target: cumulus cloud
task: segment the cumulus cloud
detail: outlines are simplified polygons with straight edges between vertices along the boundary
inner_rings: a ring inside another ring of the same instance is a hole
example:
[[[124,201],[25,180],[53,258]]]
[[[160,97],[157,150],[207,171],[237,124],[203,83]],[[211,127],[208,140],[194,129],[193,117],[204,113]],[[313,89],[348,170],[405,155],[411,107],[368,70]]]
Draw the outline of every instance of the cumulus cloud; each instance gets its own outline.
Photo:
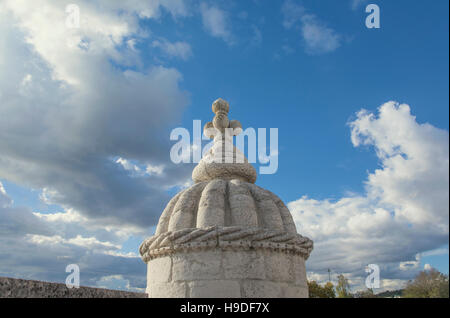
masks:
[[[155,166],[148,164],[144,166],[137,164],[134,163],[129,160],[122,158],[117,158],[116,163],[120,164],[124,169],[128,171],[133,175],[140,177],[147,175],[162,175],[164,171],[164,167],[163,165]]]
[[[367,264],[378,264],[381,269],[381,276],[385,289],[394,285],[398,287],[420,270],[419,265],[422,256],[448,243],[449,211],[449,132],[437,128],[429,124],[418,124],[408,105],[390,102],[381,106],[376,114],[363,110],[358,113],[356,119],[350,123],[352,144],[356,147],[366,146],[373,147],[380,161],[381,167],[370,173],[365,182],[366,192],[362,195],[346,196],[334,201],[328,200],[316,200],[305,196],[288,204],[300,232],[309,236],[315,241],[315,249],[308,263],[308,269],[319,278],[326,279],[328,267],[337,273],[346,273],[353,283],[359,287],[363,286],[365,274],[364,269]]]
[[[67,28],[65,7],[52,1],[40,0],[36,1],[2,1],[0,8],[0,62],[2,69],[0,76],[0,177],[21,185],[43,190],[42,196],[48,203],[60,205],[65,209],[73,209],[86,216],[104,221],[105,225],[126,224],[143,228],[154,225],[169,196],[164,191],[169,187],[185,181],[192,167],[173,166],[169,156],[169,139],[160,138],[161,133],[169,135],[168,127],[177,121],[188,101],[187,93],[179,87],[183,77],[176,69],[155,65],[140,69],[140,52],[130,43],[147,35],[139,26],[138,17],[157,18],[163,9],[178,17],[186,14],[180,1],[123,2],[113,1],[100,1],[94,5],[88,1],[79,1],[80,15],[80,28]],[[149,167],[148,172],[138,178],[113,160],[118,157],[137,162],[144,167]],[[164,173],[158,167],[164,166]]]
[[[11,199],[7,194],[2,183],[0,183],[0,207],[3,208],[4,208],[12,204],[12,200]]]
[[[215,6],[211,6],[203,2],[200,5],[200,11],[202,18],[203,26],[207,32],[211,34],[214,37],[220,38],[229,44],[233,44],[231,29],[229,20],[228,15],[225,11]]]
[[[323,22],[319,20],[316,15],[307,12],[307,10],[302,6],[296,3],[292,0],[287,0],[282,4],[283,26],[287,29],[295,28],[300,30],[305,47],[306,53],[313,55],[318,54],[322,54],[334,51],[341,46],[342,36],[333,29],[329,27]]]
[[[313,15],[304,15],[301,20],[302,26],[302,34],[306,48],[306,52],[310,54],[321,54],[330,52],[334,51],[341,46],[341,36],[337,33],[333,29],[328,27],[317,19],[317,17]]]
[[[103,242],[94,237],[84,237],[78,234],[75,238],[65,239],[59,235],[49,236],[39,235],[35,235],[27,234],[26,238],[29,242],[34,243],[38,245],[59,244],[69,244],[87,248],[93,251],[98,250],[102,251],[106,251],[112,249],[120,249],[121,247],[110,242]]]
[[[30,209],[25,207],[13,207],[13,201],[7,194],[1,182],[0,183],[0,238],[4,237],[13,240],[29,233],[36,234],[47,235],[51,233],[47,225],[32,214]]]
[[[355,11],[360,8],[360,7],[368,2],[367,0],[351,0],[350,2],[351,8],[354,12]]]
[[[4,276],[58,282],[64,282],[67,274],[64,270],[68,264],[76,264],[80,267],[81,277],[81,284],[87,286],[103,286],[101,277],[119,275],[123,280],[115,282],[111,281],[108,287],[128,290],[139,290],[145,287],[145,265],[137,254],[132,252],[125,253],[121,251],[123,243],[127,240],[129,232],[122,227],[106,227],[73,211],[44,214],[33,212],[30,208],[13,206],[11,199],[6,192],[1,182],[0,184],[0,201],[7,203],[0,205],[0,276]]]
[[[163,11],[168,11],[174,18],[187,16],[190,14],[189,9],[184,0],[154,0],[150,1],[130,0],[99,0],[97,6],[100,9],[106,9],[115,11],[126,10],[131,10],[135,13],[142,18],[159,18]]]
[[[155,40],[152,42],[152,46],[158,48],[171,57],[174,57],[179,58],[185,60],[189,59],[192,55],[192,51],[191,47],[188,42],[180,41],[174,42],[172,43],[165,39],[160,39],[162,40]]]
[[[283,18],[283,26],[287,29],[289,29],[295,26],[301,19],[303,15],[305,15],[306,11],[304,7],[298,4],[291,0],[286,0],[283,4],[281,10],[282,10]]]
[[[62,211],[53,213],[37,213],[26,207],[16,207],[0,182],[0,275],[64,282],[66,265],[72,263],[80,265],[83,285],[96,286],[100,276],[121,275],[132,287],[141,288],[145,286],[145,266],[135,252],[121,249],[132,234],[139,239],[148,234],[149,228],[155,225],[162,210],[169,198],[167,188],[184,185],[193,167],[173,165],[170,160],[169,127],[178,122],[184,108],[189,102],[187,93],[179,87],[183,77],[176,69],[155,64],[143,66],[138,44],[152,33],[140,27],[140,19],[158,19],[165,13],[177,19],[190,15],[182,0],[136,1],[76,1],[80,11],[80,28],[67,27],[65,6],[50,0],[22,1],[4,1],[0,2],[0,167],[0,178],[41,192],[41,200],[45,203],[60,206]]]
[[[124,275],[107,275],[109,276],[104,276],[100,278],[101,279],[97,282],[97,286],[101,288],[113,289],[117,289],[119,286],[119,289],[127,290],[137,292],[145,292],[145,288],[139,288],[131,286],[130,280],[127,279],[122,276]]]

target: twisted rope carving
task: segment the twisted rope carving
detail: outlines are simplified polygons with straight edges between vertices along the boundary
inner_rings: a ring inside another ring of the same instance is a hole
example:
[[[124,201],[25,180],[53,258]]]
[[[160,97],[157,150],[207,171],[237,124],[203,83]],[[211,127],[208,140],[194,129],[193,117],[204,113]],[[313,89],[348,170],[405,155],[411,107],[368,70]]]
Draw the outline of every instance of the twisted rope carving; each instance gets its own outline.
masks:
[[[206,228],[192,228],[180,230],[172,232],[166,232],[146,239],[141,245],[139,249],[142,259],[146,262],[153,258],[181,250],[214,247],[245,247],[279,249],[301,254],[306,260],[309,256],[313,248],[313,242],[308,238],[296,233],[288,233],[283,230],[273,230],[257,228],[227,227],[219,227],[215,226]]]

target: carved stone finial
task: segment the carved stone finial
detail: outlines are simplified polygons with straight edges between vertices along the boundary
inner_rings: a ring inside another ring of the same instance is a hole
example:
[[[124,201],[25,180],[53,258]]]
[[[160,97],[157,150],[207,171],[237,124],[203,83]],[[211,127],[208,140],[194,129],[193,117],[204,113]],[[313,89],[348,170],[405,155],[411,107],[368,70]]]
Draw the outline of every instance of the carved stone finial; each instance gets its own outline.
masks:
[[[226,133],[227,128],[230,128],[229,132],[231,136],[239,135],[242,131],[242,126],[240,122],[236,120],[229,120],[228,116],[229,108],[229,103],[220,98],[212,103],[212,109],[215,114],[212,122],[208,122],[204,127],[204,134],[209,138],[213,138],[218,135],[218,132],[223,135]]]
[[[221,98],[220,98],[215,101],[214,101],[212,105],[212,109],[215,114],[218,114],[218,112],[223,112],[227,114],[228,114],[229,110],[229,103]]]
[[[240,122],[236,120],[228,120],[229,103],[224,100],[219,98],[212,105],[212,109],[215,115],[212,121],[207,123],[204,127],[204,135],[210,138],[214,138],[214,143],[210,150],[205,154],[200,162],[194,169],[192,175],[193,180],[197,183],[217,179],[224,179],[228,180],[239,179],[246,182],[254,183],[256,179],[256,172],[254,168],[248,161],[244,154],[233,145],[233,136],[239,135],[242,131],[242,126]]]

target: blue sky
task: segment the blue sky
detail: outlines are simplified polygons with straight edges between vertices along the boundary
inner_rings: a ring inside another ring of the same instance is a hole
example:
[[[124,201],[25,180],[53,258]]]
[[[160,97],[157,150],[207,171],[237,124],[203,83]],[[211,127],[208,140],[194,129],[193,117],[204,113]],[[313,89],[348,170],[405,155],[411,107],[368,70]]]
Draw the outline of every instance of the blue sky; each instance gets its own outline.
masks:
[[[142,239],[151,234],[164,205],[190,178],[193,165],[173,166],[169,159],[169,132],[178,126],[192,130],[192,121],[199,118],[204,123],[212,119],[211,102],[220,97],[230,102],[230,118],[239,120],[245,128],[279,128],[279,168],[274,175],[258,175],[257,184],[277,194],[290,207],[300,233],[308,235],[317,243],[308,265],[310,279],[326,280],[328,268],[347,274],[357,289],[365,275],[361,264],[380,262],[385,280],[385,289],[400,287],[428,264],[448,274],[448,178],[449,82],[448,1],[374,1],[381,9],[381,29],[368,29],[365,25],[367,0],[208,1],[151,1],[147,3],[98,1],[91,4],[79,0],[81,24],[79,29],[64,30],[65,8],[59,2],[42,0],[33,5],[6,0],[0,6],[0,34],[6,35],[0,46],[0,66],[5,68],[0,77],[0,181],[5,190],[5,203],[1,239],[6,242],[19,237],[25,242],[17,250],[24,251],[36,245],[50,255],[39,261],[56,266],[54,259],[64,255],[76,263],[80,257],[89,275],[84,284],[123,288],[126,282],[137,289],[145,286],[145,267],[139,258],[123,254],[136,253]],[[22,259],[12,250],[0,248],[0,258],[9,258],[9,262],[0,262],[0,275],[63,281],[64,273],[45,273],[45,265],[11,268]],[[344,259],[326,256],[349,240],[356,243],[345,248],[351,253]],[[163,167],[161,172],[132,174],[133,165],[144,171],[149,167]],[[23,222],[28,214],[38,222],[32,232]],[[102,247],[108,247],[108,265],[99,268],[98,260],[105,257]],[[122,262],[133,262],[134,273],[124,272]],[[62,20],[53,27],[46,20]]]
[[[382,29],[366,29],[364,6],[354,11],[350,9],[350,4],[333,1],[302,1],[308,11],[317,15],[344,38],[341,47],[327,54],[307,54],[298,31],[285,29],[282,24],[283,16],[278,1],[261,1],[256,5],[252,0],[229,4],[221,3],[235,14],[246,12],[246,20],[234,19],[231,28],[236,30],[236,44],[229,45],[220,38],[212,38],[202,30],[201,20],[183,24],[183,29],[168,15],[160,21],[151,21],[148,26],[171,40],[187,39],[191,41],[194,56],[187,62],[172,63],[184,74],[182,86],[190,92],[192,105],[183,114],[183,127],[192,127],[192,119],[210,120],[209,104],[220,95],[231,103],[231,116],[252,127],[280,127],[280,148],[291,148],[287,157],[276,175],[261,177],[260,184],[267,186],[277,180],[281,183],[297,178],[306,179],[294,188],[276,188],[285,200],[297,198],[299,192],[325,198],[341,194],[345,191],[363,191],[361,180],[365,177],[367,169],[376,168],[377,162],[374,153],[355,150],[349,142],[349,130],[346,124],[362,107],[373,111],[384,102],[391,100],[411,104],[419,122],[426,122],[448,130],[448,43],[446,39],[448,20],[445,1],[430,4],[425,12],[420,2],[382,1]],[[259,45],[252,44],[253,24],[265,36]],[[308,168],[289,171],[295,161]],[[284,44],[296,51],[287,54],[282,50]],[[327,178],[326,186],[314,180]],[[351,163],[353,172],[349,175],[346,170]],[[299,129],[297,134],[291,133],[295,126]],[[142,48],[149,44],[144,42]]]

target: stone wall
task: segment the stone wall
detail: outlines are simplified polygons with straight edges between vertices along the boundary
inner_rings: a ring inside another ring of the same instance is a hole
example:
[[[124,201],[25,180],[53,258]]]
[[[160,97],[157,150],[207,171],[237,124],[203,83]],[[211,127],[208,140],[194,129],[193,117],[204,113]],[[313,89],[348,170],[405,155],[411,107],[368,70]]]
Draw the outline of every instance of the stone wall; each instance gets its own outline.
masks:
[[[177,297],[182,298],[186,297],[195,298],[213,297],[236,298],[258,298],[262,297],[275,298],[281,297],[294,298],[308,298],[308,289],[306,280],[305,263],[301,255],[279,251],[267,250],[238,250],[206,249],[208,250],[179,252],[169,255],[153,259],[148,262],[147,277],[147,293],[153,298]]]
[[[83,287],[68,289],[65,284],[44,282],[40,281],[29,280],[0,277],[0,298],[146,298],[147,294],[104,289],[98,288]]]

